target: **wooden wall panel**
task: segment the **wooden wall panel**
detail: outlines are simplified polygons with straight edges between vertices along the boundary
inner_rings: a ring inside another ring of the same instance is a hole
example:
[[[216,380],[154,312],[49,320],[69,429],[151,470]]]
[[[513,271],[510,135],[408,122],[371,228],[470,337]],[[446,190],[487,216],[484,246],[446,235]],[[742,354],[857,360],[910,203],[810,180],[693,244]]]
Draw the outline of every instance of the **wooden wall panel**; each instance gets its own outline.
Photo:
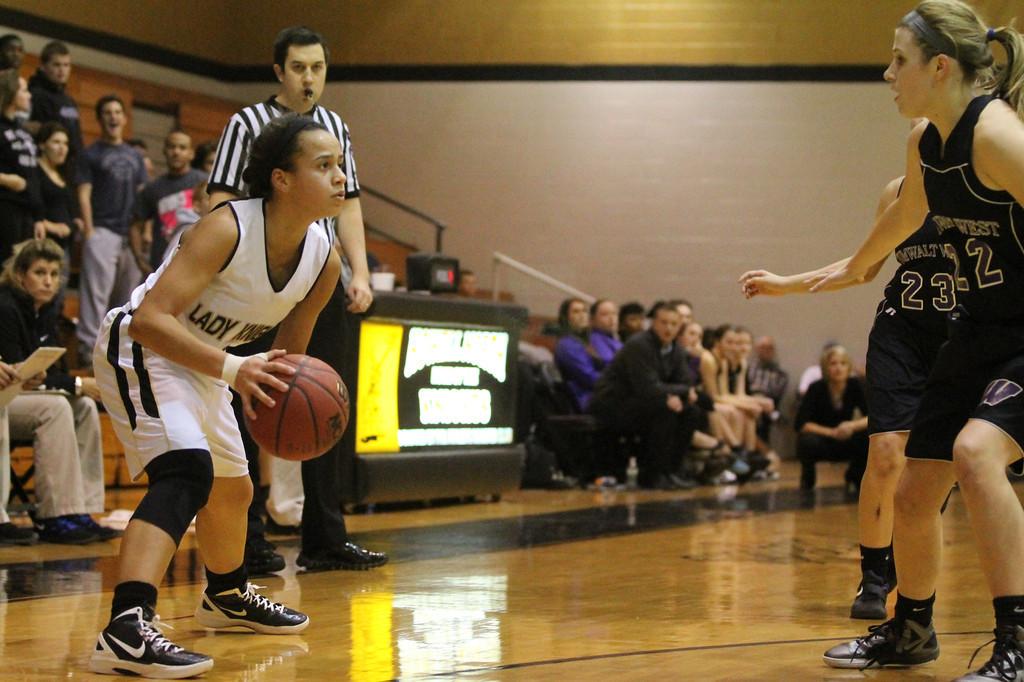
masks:
[[[356,0],[312,3],[302,0],[231,0],[213,3],[196,0],[105,0],[101,5],[90,0],[41,3],[37,0],[2,0],[4,6],[92,30],[108,32],[151,45],[229,65],[269,65],[272,39],[285,26],[301,23],[314,27],[326,35],[335,65],[570,64],[764,65],[769,64],[825,65],[878,64],[887,60],[892,27],[914,4],[905,0],[666,0],[639,2],[628,0]],[[1020,0],[975,0],[975,5],[991,23],[1005,23],[1016,14],[1024,20],[1024,3]]]

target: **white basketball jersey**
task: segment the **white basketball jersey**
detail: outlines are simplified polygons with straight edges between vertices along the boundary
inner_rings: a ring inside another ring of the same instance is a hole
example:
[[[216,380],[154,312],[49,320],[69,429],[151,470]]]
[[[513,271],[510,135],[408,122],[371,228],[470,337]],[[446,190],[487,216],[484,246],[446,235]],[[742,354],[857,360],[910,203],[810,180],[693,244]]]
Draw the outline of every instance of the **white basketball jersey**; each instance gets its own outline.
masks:
[[[238,240],[234,251],[226,265],[178,319],[192,335],[204,343],[221,349],[252,341],[271,329],[287,316],[294,306],[306,297],[327,262],[332,246],[324,227],[314,223],[310,224],[303,242],[301,259],[290,279],[280,290],[275,289],[270,280],[265,238],[264,199],[256,198],[227,202],[235,217],[238,229]],[[173,259],[182,255],[179,250],[131,294],[129,302],[123,309],[129,312],[137,309]]]

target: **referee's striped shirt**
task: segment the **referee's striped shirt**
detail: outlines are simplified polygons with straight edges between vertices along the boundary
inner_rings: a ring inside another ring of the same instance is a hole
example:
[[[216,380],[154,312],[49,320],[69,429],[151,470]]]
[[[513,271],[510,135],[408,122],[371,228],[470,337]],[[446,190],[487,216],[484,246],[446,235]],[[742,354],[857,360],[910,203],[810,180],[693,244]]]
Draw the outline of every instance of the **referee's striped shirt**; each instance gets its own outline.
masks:
[[[291,112],[272,97],[266,101],[245,107],[231,117],[220,139],[213,168],[208,183],[208,192],[225,191],[243,197],[247,196],[248,192],[242,177],[252,143],[265,125],[275,118]],[[348,127],[338,114],[317,104],[307,115],[323,125],[340,141],[342,150],[342,169],[346,177],[346,199],[359,197],[359,185]],[[319,221],[330,231],[334,231],[334,218]]]

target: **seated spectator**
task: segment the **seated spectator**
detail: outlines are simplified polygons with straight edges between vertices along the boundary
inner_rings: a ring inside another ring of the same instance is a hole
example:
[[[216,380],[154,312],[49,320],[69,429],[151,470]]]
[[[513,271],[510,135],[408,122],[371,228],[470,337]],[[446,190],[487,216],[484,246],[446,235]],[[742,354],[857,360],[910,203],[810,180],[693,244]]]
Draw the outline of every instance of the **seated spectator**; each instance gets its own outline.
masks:
[[[36,138],[39,151],[39,183],[43,214],[40,237],[44,236],[54,240],[63,251],[65,259],[62,265],[61,289],[66,286],[70,267],[70,248],[76,231],[81,221],[78,215],[77,201],[73,185],[73,162],[68,131],[59,123],[47,122],[42,125]]]
[[[6,407],[0,407],[0,545],[27,545],[34,544],[39,537],[33,530],[16,526],[12,523],[6,509],[6,505],[10,494],[10,444],[7,411]],[[0,390],[4,389],[19,379],[16,368],[0,361]],[[34,388],[38,383],[26,382],[26,388]]]
[[[774,407],[772,411],[764,414],[758,425],[758,438],[766,442],[769,440],[771,425],[780,419],[779,409],[785,396],[789,380],[788,373],[783,370],[777,361],[775,341],[771,336],[760,336],[753,345],[754,357],[748,362],[747,377],[747,387],[751,395],[767,397],[772,400]]]
[[[618,338],[624,343],[633,335],[645,330],[645,314],[643,305],[638,302],[630,302],[622,305],[619,310],[618,331]]]
[[[196,146],[195,155],[192,161],[192,167],[202,171],[208,176],[212,173],[213,167],[216,157],[217,145],[217,141],[207,141]]]
[[[42,206],[39,194],[36,145],[30,134],[23,129],[15,114],[29,111],[31,97],[25,80],[19,77],[15,69],[0,71],[0,263],[12,254],[14,244],[34,236],[36,222],[42,217]]]
[[[100,425],[96,402],[100,395],[95,379],[71,377],[58,362],[47,371],[43,386],[56,392],[23,391],[7,407],[11,438],[33,440],[37,507],[37,530],[42,541],[75,544],[114,537],[117,533],[98,525],[90,515],[104,510],[104,472]],[[0,356],[15,363],[23,361],[39,347],[56,345],[56,314],[52,302],[57,293],[63,253],[54,241],[45,239],[27,241],[16,246],[15,255],[6,261],[0,280]]]
[[[25,127],[38,138],[42,124],[49,123],[56,123],[62,126],[68,139],[72,157],[76,156],[83,148],[79,110],[76,102],[66,91],[72,68],[70,52],[66,44],[60,41],[51,41],[45,45],[40,55],[40,65],[37,71],[29,81],[29,88],[32,95],[31,121]]]
[[[589,342],[589,315],[586,303],[579,298],[568,298],[561,303],[558,314],[559,337],[554,350],[555,363],[573,395],[577,410],[582,409],[584,393],[589,393],[596,377],[589,379],[583,378],[594,372],[590,367],[592,361],[587,349]]]
[[[671,306],[675,307],[682,317],[682,323],[684,327],[694,321],[693,308],[692,304],[688,301],[684,299],[673,299],[668,302]]]
[[[808,366],[801,374],[798,384],[797,394],[799,398],[805,395],[810,385],[814,382],[822,379],[822,372],[820,362]],[[822,348],[822,353],[826,352],[830,349],[839,345],[836,341],[827,341]]]
[[[603,428],[620,433],[641,433],[645,450],[640,458],[640,484],[646,487],[671,490],[692,488],[694,483],[678,474],[683,456],[690,444],[699,420],[699,414],[693,407],[696,397],[691,376],[686,363],[686,352],[675,343],[681,324],[681,317],[676,309],[663,303],[655,309],[651,329],[631,336],[598,380],[588,408]]]
[[[457,291],[458,295],[466,297],[476,297],[478,294],[478,280],[474,271],[467,269],[460,269],[458,287]]]
[[[711,434],[724,441],[737,452],[756,444],[756,433],[753,423],[737,405],[730,400],[722,376],[728,372],[728,365],[721,342],[721,335],[724,328],[706,330],[704,334],[699,351],[694,347],[691,354],[699,352],[700,386],[705,394],[713,401],[713,411],[711,417]]]
[[[572,331],[560,338],[555,349],[556,364],[574,399],[577,411],[585,411],[599,376],[622,346],[614,334],[618,316],[617,306],[611,301],[603,299],[593,303],[587,316],[579,314],[577,304],[583,301],[574,302],[568,315],[568,323]],[[591,326],[580,328],[574,326],[589,319]]]
[[[797,456],[801,463],[801,489],[809,490],[814,488],[816,480],[815,464],[819,461],[849,461],[845,477],[848,488],[858,489],[866,466],[868,446],[867,423],[867,404],[862,384],[858,378],[851,376],[852,362],[845,347],[834,345],[822,354],[820,365],[823,378],[810,385],[800,405],[795,424],[798,433]],[[859,410],[861,417],[854,414]]]
[[[135,215],[129,232],[133,255],[142,274],[146,276],[157,269],[162,262],[169,243],[176,237],[179,230],[198,221],[196,186],[205,183],[206,177],[202,171],[194,169],[190,165],[194,155],[190,136],[182,130],[173,130],[166,136],[163,149],[167,168],[167,173],[147,183],[135,202]]]

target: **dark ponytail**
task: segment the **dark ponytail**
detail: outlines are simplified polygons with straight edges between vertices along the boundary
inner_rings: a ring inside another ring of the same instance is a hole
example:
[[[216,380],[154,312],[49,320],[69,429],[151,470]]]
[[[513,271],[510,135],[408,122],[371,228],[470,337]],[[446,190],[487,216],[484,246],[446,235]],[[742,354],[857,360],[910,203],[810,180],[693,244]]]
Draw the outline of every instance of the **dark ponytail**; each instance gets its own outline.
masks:
[[[299,138],[302,133],[308,130],[327,130],[324,126],[311,118],[293,113],[289,113],[273,120],[265,126],[252,145],[246,167],[241,176],[248,188],[249,197],[271,198],[273,194],[271,178],[274,169],[290,171],[294,168],[294,159],[300,148]]]

